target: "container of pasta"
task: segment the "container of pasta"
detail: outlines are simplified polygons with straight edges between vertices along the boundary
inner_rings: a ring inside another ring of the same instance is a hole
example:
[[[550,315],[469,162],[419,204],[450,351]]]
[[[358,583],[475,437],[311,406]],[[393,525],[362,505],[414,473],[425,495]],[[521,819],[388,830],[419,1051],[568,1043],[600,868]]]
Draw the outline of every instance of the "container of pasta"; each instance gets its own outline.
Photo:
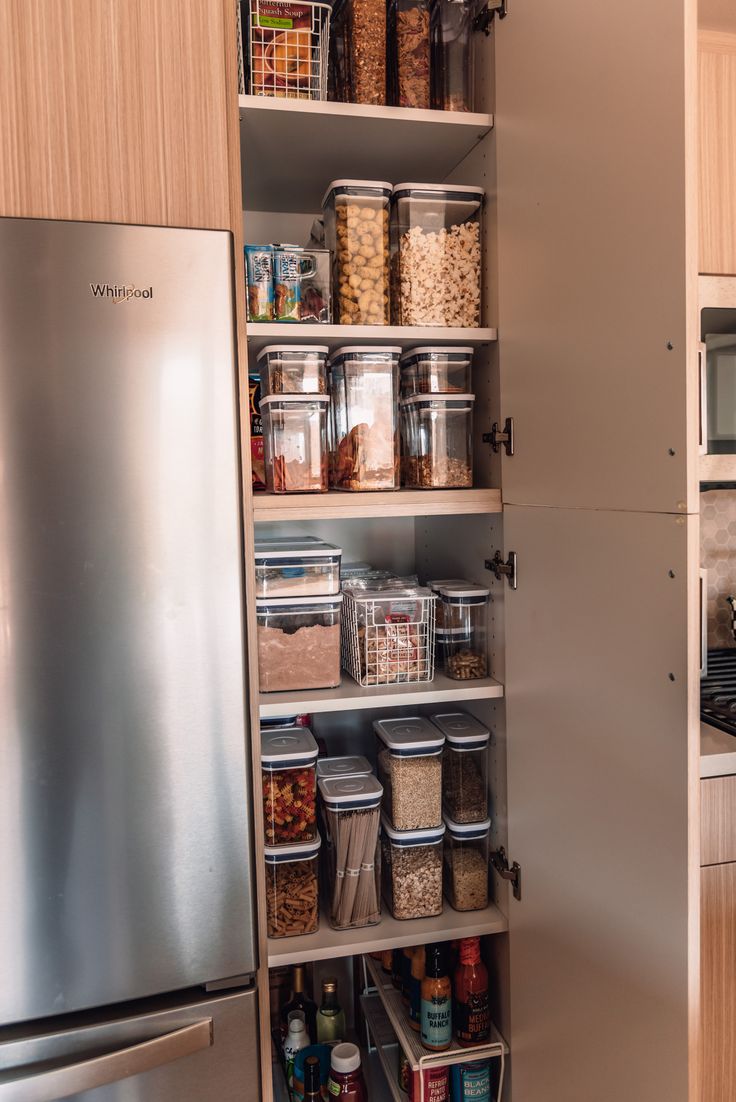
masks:
[[[267,932],[269,937],[278,938],[315,933],[319,926],[318,899],[319,871],[318,863],[321,840],[318,834],[315,841],[288,846],[264,848],[266,884]]]

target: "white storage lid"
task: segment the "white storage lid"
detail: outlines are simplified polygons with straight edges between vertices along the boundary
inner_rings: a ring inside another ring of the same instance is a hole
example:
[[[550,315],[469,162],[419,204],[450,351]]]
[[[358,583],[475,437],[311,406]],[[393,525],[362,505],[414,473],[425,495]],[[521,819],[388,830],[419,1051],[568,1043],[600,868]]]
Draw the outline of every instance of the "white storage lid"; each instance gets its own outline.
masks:
[[[320,778],[318,782],[319,791],[326,806],[334,810],[347,810],[376,807],[380,804],[383,793],[383,787],[373,774],[360,775],[326,778]]]
[[[254,556],[256,563],[262,559],[302,558],[323,557],[340,558],[343,552],[341,548],[315,537],[280,537],[272,539],[255,541],[255,549]]]
[[[452,836],[469,840],[482,837],[490,832],[491,822],[490,817],[474,823],[458,823],[444,815],[444,820],[448,833]]]
[[[264,857],[266,862],[270,864],[287,863],[313,857],[317,854],[321,846],[321,838],[318,832],[316,839],[310,842],[304,842],[274,847],[264,846]]]
[[[463,579],[443,579],[439,580],[435,580],[427,581],[426,586],[434,592],[436,593],[440,591],[442,587],[465,586],[472,584]]]
[[[271,771],[283,768],[310,764],[316,761],[318,753],[317,744],[310,730],[302,726],[292,728],[273,728],[261,732],[261,765]]]
[[[372,773],[372,768],[367,758],[358,755],[321,758],[317,763],[317,777],[325,779],[352,776],[358,776]]]
[[[396,357],[400,357],[401,351],[401,346],[375,345],[370,346],[343,346],[336,349],[330,359],[330,365],[336,360],[353,354],[390,355]]]
[[[445,832],[445,827],[444,823],[437,827],[400,831],[395,829],[383,813],[381,819],[382,829],[394,844],[407,846],[425,844],[431,844],[440,842]]]
[[[383,719],[374,721],[373,726],[377,735],[392,752],[401,756],[417,756],[423,754],[428,755],[440,753],[445,740],[444,735],[425,717],[414,716],[392,719]]]
[[[451,604],[453,599],[482,599],[490,595],[490,590],[487,588],[474,583],[465,582],[457,584],[447,584],[439,588],[443,598],[448,598]]]
[[[472,404],[475,400],[475,394],[461,394],[434,393],[430,394],[416,394],[406,397],[401,400],[401,404],[406,405],[417,405],[423,403],[442,403],[447,404],[453,402],[463,402]]]
[[[385,181],[377,181],[354,179],[338,179],[332,181],[328,186],[324,195],[321,206],[324,208],[328,198],[333,191],[346,188],[359,188],[367,190],[374,190],[382,192],[387,192],[390,197],[392,190],[392,184]]]
[[[402,354],[401,359],[402,364],[405,362],[415,358],[420,359],[425,355],[460,355],[472,357],[474,350],[473,346],[456,346],[446,345],[444,346],[419,346],[406,351]]]
[[[276,402],[296,405],[311,402],[316,402],[322,404],[327,404],[330,400],[329,395],[295,393],[293,394],[271,394],[260,398],[260,408]]]
[[[330,596],[263,598],[256,598],[256,610],[264,610],[270,607],[281,609],[294,608],[295,612],[308,606],[319,605],[330,605],[341,604],[343,599],[342,593]]]
[[[488,743],[490,739],[490,730],[474,717],[464,712],[435,713],[430,717],[432,721],[444,734],[449,744],[461,746],[472,744],[474,748]]]
[[[258,354],[256,358],[257,363],[263,358],[270,354],[286,353],[304,355],[316,353],[326,356],[329,352],[329,346],[311,345],[275,345],[264,347]]]

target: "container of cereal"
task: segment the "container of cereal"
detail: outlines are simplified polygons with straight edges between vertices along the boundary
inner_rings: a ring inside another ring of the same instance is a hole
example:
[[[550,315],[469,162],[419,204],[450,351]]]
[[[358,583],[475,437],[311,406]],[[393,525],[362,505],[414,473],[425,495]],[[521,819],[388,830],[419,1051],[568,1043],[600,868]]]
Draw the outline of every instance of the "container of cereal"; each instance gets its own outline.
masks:
[[[339,756],[319,759],[317,763],[317,779],[335,779],[372,774],[372,768],[368,759],[361,755]]]
[[[430,719],[446,737],[443,755],[443,806],[445,814],[459,824],[483,822],[487,815],[488,786],[487,782],[488,754],[491,733],[485,726],[472,716],[464,712],[446,712],[433,714]]]
[[[330,98],[338,101],[362,104],[385,105],[387,97],[386,45],[387,33],[386,0],[336,0],[333,9],[330,48]]]
[[[255,591],[256,598],[329,595],[337,595],[340,591],[340,569],[342,549],[315,537],[279,537],[266,540],[256,540],[254,553],[256,586]]]
[[[376,720],[373,725],[377,740],[378,777],[384,788],[384,812],[387,820],[395,830],[402,831],[439,827],[442,822],[442,752],[445,739],[437,727],[423,716]]]
[[[332,485],[338,489],[354,491],[394,490],[399,488],[399,424],[398,401],[400,348],[389,346],[351,346],[337,349],[329,364],[332,397],[331,470]]]
[[[326,492],[328,487],[327,416],[329,397],[325,395],[290,394],[261,396],[260,407],[263,424],[265,472],[267,489],[273,493]]]
[[[389,323],[389,209],[391,185],[382,181],[336,180],[330,184],[323,199],[325,239],[333,258],[333,290],[335,319],[341,324],[359,324],[382,325]]]
[[[381,840],[383,896],[394,918],[401,920],[434,916],[441,914],[443,909],[442,886],[443,837],[445,832],[444,824],[432,829],[404,831],[396,831],[387,818],[382,816],[382,836]]]
[[[262,349],[256,358],[260,375],[262,395],[303,394],[323,394],[327,393],[326,374],[327,346],[270,345]]]
[[[337,687],[340,683],[340,627],[342,594],[334,596],[256,599],[259,680],[261,691],[268,692]]]
[[[446,829],[444,844],[444,891],[453,909],[460,911],[470,911],[484,909],[488,904],[489,858],[490,818],[474,823],[460,824],[446,817],[445,821]]]
[[[485,587],[469,583],[440,587],[440,596],[443,606],[443,617],[445,628],[452,631],[451,645],[446,658],[445,671],[452,679],[465,680],[484,678],[488,673],[487,634],[488,607],[490,591]]]
[[[316,766],[318,747],[312,734],[307,728],[292,727],[288,728],[272,728],[261,731],[261,761],[265,843],[270,846],[279,846],[312,841],[317,837],[316,812]]]
[[[430,0],[390,0],[388,8],[389,38],[389,79],[390,101],[395,106],[424,109],[430,108]]]
[[[267,936],[277,938],[309,934],[317,931],[319,925],[318,904],[318,860],[321,841],[318,834],[315,841],[280,847],[265,847],[267,926]]]
[[[423,346],[408,351],[402,355],[400,363],[402,396],[409,397],[415,394],[460,394],[472,392],[472,364],[473,348],[465,346]]]
[[[470,488],[473,482],[472,441],[472,420],[474,396],[470,394],[446,395],[417,395],[402,400],[401,407],[404,420],[403,434],[405,453],[402,467],[406,486],[419,489]]]
[[[475,327],[481,324],[481,214],[484,191],[476,187],[405,183],[394,187],[391,223],[392,299],[394,324],[407,325]]]
[[[373,774],[320,778],[319,788],[329,844],[327,848],[328,890],[330,901],[330,922],[334,929],[347,929],[376,924],[380,918],[380,904],[378,843],[382,787]]]

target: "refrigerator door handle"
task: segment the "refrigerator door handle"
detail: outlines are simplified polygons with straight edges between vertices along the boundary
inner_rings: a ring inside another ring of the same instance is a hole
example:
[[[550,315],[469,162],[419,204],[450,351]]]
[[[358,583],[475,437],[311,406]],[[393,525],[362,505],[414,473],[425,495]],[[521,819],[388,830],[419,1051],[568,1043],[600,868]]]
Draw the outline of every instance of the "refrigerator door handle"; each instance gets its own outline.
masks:
[[[146,1041],[124,1047],[102,1055],[70,1064],[57,1061],[58,1066],[46,1067],[44,1071],[3,1082],[0,1073],[0,1102],[53,1102],[134,1076],[161,1066],[172,1063],[186,1056],[210,1047],[213,1043],[213,1023],[211,1018],[206,1018]]]

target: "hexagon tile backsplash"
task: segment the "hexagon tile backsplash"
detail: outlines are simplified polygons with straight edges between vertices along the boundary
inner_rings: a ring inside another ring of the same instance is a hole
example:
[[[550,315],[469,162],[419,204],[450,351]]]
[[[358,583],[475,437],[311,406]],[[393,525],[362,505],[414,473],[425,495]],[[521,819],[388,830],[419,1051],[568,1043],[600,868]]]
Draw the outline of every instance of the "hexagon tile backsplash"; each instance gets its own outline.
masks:
[[[709,648],[722,647],[736,647],[732,630],[731,609],[725,598],[731,594],[736,594],[736,491],[730,490],[709,490],[701,494],[701,566],[708,571],[708,644]]]

